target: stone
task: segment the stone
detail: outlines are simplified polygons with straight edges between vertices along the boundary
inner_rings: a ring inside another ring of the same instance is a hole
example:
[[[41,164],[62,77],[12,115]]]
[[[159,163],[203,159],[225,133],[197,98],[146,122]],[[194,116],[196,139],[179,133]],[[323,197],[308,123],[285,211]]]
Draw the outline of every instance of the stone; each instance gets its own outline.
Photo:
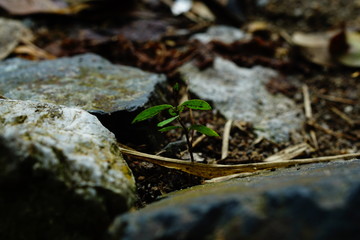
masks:
[[[30,101],[8,100],[2,99],[0,105],[0,239],[99,239],[105,229],[115,215],[125,212],[133,205],[135,198],[135,183],[131,172],[118,149],[116,140],[113,134],[103,127],[96,117],[81,109]]]
[[[248,9],[247,16],[253,19],[257,16],[264,21],[272,23],[278,27],[286,27],[291,33],[295,30],[308,32],[326,30],[339,27],[339,22],[346,22],[348,27],[358,26],[360,11],[359,5],[356,1],[348,0],[337,1],[319,0],[315,2],[311,0],[290,0],[286,1],[276,0],[256,0],[254,5],[248,7],[256,9]]]
[[[228,44],[241,40],[249,40],[250,36],[243,31],[237,28],[223,25],[216,25],[218,26],[213,26],[209,27],[205,33],[199,33],[192,36],[191,39],[195,39],[205,44],[210,42],[214,40],[223,42]]]
[[[149,73],[136,68],[112,64],[107,60],[97,55],[88,53],[81,55],[37,62],[20,59],[10,59],[0,63],[0,95],[15,100],[31,100],[46,103],[59,104],[70,107],[79,107],[97,116],[104,126],[114,133],[119,140],[140,144],[146,144],[154,146],[158,146],[153,138],[161,138],[157,130],[151,129],[145,124],[131,125],[133,118],[146,107],[162,103],[163,89],[166,79],[164,75]],[[146,136],[139,139],[141,135]]]
[[[246,121],[254,124],[256,133],[259,135],[280,143],[288,140],[292,132],[301,129],[304,118],[301,108],[297,107],[294,101],[281,94],[273,95],[267,91],[266,85],[272,78],[279,77],[278,73],[271,69],[259,66],[251,68],[245,68],[236,66],[233,62],[217,57],[214,62],[213,66],[203,71],[201,71],[191,63],[184,65],[180,70],[184,78],[188,81],[190,90],[202,99],[211,101],[216,109],[228,119]]]
[[[134,110],[145,105],[154,91],[156,85],[165,81],[166,79],[164,75],[148,73],[136,68],[126,66],[116,65],[97,55],[88,53],[86,54],[75,56],[37,62],[20,59],[10,59],[0,63],[0,95],[16,100],[31,100],[57,104],[72,107],[79,107],[87,111],[92,112],[111,113],[123,110]]]
[[[276,170],[258,175],[220,183],[203,185],[173,193],[154,203],[136,212],[127,213],[117,218],[109,228],[108,239],[124,239],[128,240],[137,239],[147,240],[160,239],[235,239],[250,239],[254,240],[271,239],[315,239],[319,240],[336,239],[360,239],[360,234],[358,230],[360,219],[360,159],[327,163],[312,164]]]

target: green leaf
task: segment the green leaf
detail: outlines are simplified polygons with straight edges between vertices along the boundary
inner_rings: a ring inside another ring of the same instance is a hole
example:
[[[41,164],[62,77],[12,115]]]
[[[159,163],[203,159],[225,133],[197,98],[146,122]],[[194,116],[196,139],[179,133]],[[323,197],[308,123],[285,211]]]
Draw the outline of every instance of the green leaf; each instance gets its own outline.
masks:
[[[181,105],[180,105],[176,107],[177,112],[179,113],[183,112],[183,111],[185,107]]]
[[[169,127],[165,127],[158,130],[161,132],[169,131],[169,130],[181,128],[180,126],[167,126]]]
[[[178,115],[173,117],[172,117],[161,122],[157,124],[158,127],[162,127],[170,123],[175,120],[180,116]]]
[[[183,106],[187,107],[191,109],[198,110],[210,110],[212,109],[210,105],[206,101],[198,99],[194,99],[186,101],[180,105],[178,106]]]
[[[218,133],[217,133],[213,130],[205,126],[201,125],[193,125],[189,128],[195,130],[208,136],[219,136]]]
[[[180,91],[179,90],[179,84],[177,83],[173,86],[173,90],[176,92]]]
[[[163,105],[159,105],[146,109],[138,114],[134,119],[132,122],[133,123],[139,122],[153,117],[158,114],[162,111],[166,109],[172,108],[174,106],[166,104],[165,104]]]
[[[178,114],[178,113],[175,107],[173,107],[168,110],[170,111],[168,111],[171,116],[177,116]]]

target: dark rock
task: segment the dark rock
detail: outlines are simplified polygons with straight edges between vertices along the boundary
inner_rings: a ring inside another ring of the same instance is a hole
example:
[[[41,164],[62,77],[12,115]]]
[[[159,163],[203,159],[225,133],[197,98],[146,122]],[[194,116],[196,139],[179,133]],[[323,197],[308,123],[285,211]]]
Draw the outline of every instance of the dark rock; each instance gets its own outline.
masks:
[[[136,212],[128,213],[117,218],[109,230],[109,239],[120,239],[124,240],[139,239],[147,240],[162,239],[253,239],[315,239],[319,240],[336,239],[359,239],[360,205],[360,160],[351,160],[328,163],[307,165],[278,170],[260,175],[214,184],[199,186],[172,194],[165,199],[150,205]]]
[[[117,143],[113,134],[103,127],[96,117],[80,109],[29,101],[0,100],[0,239],[99,239],[114,216],[128,210],[133,205],[135,198],[135,184],[132,174],[117,147]]]

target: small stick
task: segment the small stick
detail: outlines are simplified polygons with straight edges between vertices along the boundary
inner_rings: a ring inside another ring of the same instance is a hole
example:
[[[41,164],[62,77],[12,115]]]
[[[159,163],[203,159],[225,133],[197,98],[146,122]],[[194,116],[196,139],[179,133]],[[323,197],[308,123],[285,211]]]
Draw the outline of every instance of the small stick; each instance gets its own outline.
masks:
[[[304,101],[305,115],[307,120],[309,121],[313,121],[311,104],[309,90],[307,85],[305,83],[302,88],[303,90]],[[318,149],[318,143],[315,131],[314,130],[310,130],[310,137],[315,149]]]
[[[222,149],[221,160],[225,159],[228,155],[229,140],[231,128],[233,120],[228,120],[225,125],[224,130],[222,142]]]
[[[329,101],[336,102],[340,103],[353,105],[356,104],[356,101],[349,99],[347,99],[335,96],[329,95],[324,95],[321,94],[317,95],[318,97]]]
[[[345,134],[336,132],[328,128],[323,127],[319,124],[312,121],[308,121],[307,124],[324,132],[329,135],[331,135],[338,138],[344,138],[348,139],[352,141],[356,141],[359,140],[355,137]]]
[[[304,101],[305,115],[307,119],[311,119],[312,117],[312,111],[310,97],[308,86],[305,83],[302,88],[303,92]]]
[[[288,147],[271,156],[270,156],[265,159],[264,158],[264,162],[273,162],[286,161],[294,158],[300,155],[304,152],[308,150],[311,150],[311,147],[306,143],[301,143],[296,145]]]
[[[192,143],[192,147],[194,148],[196,146],[206,138],[206,135],[202,134],[201,136],[195,139]],[[183,156],[187,151],[186,149],[184,152],[183,150],[180,154],[180,156]]]
[[[202,135],[194,140],[192,144],[192,147],[195,147],[196,146],[206,138],[206,135],[202,134]]]
[[[332,107],[331,110],[333,112],[344,120],[351,126],[353,126],[354,125],[354,121],[351,119],[344,113],[337,108],[336,107]]]

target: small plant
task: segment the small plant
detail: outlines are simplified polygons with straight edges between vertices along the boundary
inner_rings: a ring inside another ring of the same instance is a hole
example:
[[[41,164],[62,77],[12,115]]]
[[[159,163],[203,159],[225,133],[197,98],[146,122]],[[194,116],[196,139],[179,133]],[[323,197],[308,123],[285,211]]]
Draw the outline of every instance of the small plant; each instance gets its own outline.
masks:
[[[182,129],[186,139],[187,145],[188,150],[190,155],[191,161],[194,162],[192,147],[191,131],[197,131],[204,134],[208,136],[219,136],[215,131],[203,125],[199,125],[193,124],[189,127],[186,127],[186,125],[181,117],[181,113],[186,109],[199,110],[211,110],[211,107],[206,101],[198,99],[193,99],[184,102],[178,106],[174,106],[167,104],[160,105],[154,106],[144,110],[135,117],[132,123],[143,121],[151,118],[157,115],[163,111],[167,110],[171,117],[158,123],[157,126],[160,127],[159,131],[163,132],[168,131],[174,129]],[[177,121],[180,125],[165,126],[175,121]]]

